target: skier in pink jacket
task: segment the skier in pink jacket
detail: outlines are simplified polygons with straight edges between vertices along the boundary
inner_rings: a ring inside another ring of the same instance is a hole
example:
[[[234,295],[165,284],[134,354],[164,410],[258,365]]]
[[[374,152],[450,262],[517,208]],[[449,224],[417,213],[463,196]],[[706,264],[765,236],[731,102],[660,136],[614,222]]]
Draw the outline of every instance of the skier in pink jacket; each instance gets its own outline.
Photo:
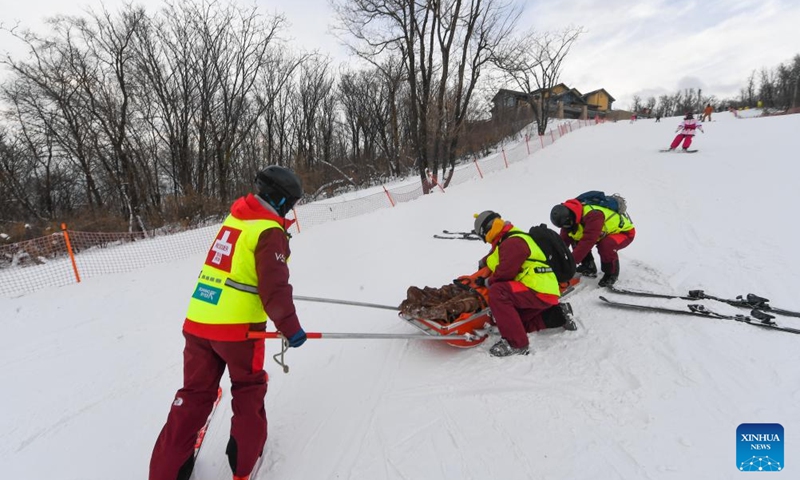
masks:
[[[679,132],[670,145],[669,151],[674,151],[683,140],[683,150],[686,151],[691,145],[696,129],[698,129],[704,133],[702,125],[699,121],[695,120],[691,111],[689,111],[681,123],[676,131]]]

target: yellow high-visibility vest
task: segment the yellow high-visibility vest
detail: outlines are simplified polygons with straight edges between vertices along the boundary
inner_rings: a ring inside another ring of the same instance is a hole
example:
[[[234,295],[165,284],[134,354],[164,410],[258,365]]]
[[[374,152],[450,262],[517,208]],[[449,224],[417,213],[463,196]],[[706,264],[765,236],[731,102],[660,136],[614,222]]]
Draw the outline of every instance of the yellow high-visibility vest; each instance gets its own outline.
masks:
[[[594,210],[598,210],[602,212],[605,218],[602,230],[601,239],[605,236],[628,231],[634,228],[631,219],[626,215],[622,215],[610,209],[604,207],[593,205],[585,205],[583,208],[583,216]],[[577,241],[583,237],[584,227],[580,223],[576,231],[567,233],[570,237]]]
[[[284,231],[283,227],[276,221],[264,219],[250,220],[241,220],[229,214],[220,229],[209,251],[190,302],[186,318],[197,323],[222,325],[227,324],[260,323],[268,320],[258,293],[258,282],[255,264],[255,248],[262,232],[271,228],[278,228]]]
[[[518,237],[523,239],[527,244],[531,253],[530,257],[524,262],[520,271],[514,278],[536,292],[560,296],[560,291],[558,282],[555,274],[547,263],[545,263],[546,256],[541,249],[528,234],[517,228],[512,228],[508,233],[506,239],[513,237]],[[486,259],[486,265],[493,273],[500,262],[499,243],[497,246]]]

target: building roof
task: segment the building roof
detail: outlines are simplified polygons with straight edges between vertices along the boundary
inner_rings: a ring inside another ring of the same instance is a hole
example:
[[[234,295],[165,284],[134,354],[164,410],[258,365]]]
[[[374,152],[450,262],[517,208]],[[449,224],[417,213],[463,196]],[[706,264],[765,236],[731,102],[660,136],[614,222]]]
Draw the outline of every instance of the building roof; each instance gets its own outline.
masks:
[[[612,102],[616,99],[608,93],[604,88],[599,88],[601,89],[594,90],[583,95],[584,98],[586,98],[593,94],[600,92],[604,92]]]
[[[499,89],[491,101],[497,103],[498,98],[511,97],[527,100],[531,97],[540,97],[542,92],[550,91],[561,86],[565,91],[551,96],[549,101],[554,101],[566,95],[571,94],[575,97],[578,103],[589,105],[589,107],[599,107],[594,104],[589,104],[587,100],[589,96],[601,92],[605,94],[612,103],[616,99],[608,93],[604,88],[602,88],[583,94],[575,88],[569,88],[565,83],[560,83],[549,89],[537,89],[528,94],[524,92],[507,89]]]
[[[513,96],[518,97],[526,97],[529,95],[523,92],[506,89],[499,89],[495,96],[492,99],[492,103],[499,97]]]

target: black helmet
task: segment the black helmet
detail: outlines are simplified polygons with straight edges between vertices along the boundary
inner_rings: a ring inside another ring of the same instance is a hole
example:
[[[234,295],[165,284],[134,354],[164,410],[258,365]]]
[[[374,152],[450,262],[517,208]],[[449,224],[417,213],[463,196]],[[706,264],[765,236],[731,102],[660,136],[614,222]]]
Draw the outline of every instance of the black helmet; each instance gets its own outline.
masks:
[[[272,165],[259,172],[256,177],[256,184],[258,191],[258,195],[272,206],[282,218],[285,216],[302,196],[303,192],[301,181],[290,169],[276,165]]]
[[[550,218],[552,224],[560,228],[570,229],[574,226],[575,220],[575,214],[567,207],[563,204],[557,204],[551,209]]]
[[[685,115],[685,119],[693,119],[693,113],[690,109],[689,111],[687,111]]]

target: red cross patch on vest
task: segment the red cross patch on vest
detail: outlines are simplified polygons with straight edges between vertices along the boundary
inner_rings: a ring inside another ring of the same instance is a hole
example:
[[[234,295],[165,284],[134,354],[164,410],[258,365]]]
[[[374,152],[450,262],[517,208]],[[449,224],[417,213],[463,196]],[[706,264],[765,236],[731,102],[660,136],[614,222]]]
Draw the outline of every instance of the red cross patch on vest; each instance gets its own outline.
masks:
[[[232,260],[236,244],[239,236],[242,232],[240,230],[229,227],[223,226],[220,230],[211,248],[208,253],[205,264],[212,267],[229,273],[231,272]]]

